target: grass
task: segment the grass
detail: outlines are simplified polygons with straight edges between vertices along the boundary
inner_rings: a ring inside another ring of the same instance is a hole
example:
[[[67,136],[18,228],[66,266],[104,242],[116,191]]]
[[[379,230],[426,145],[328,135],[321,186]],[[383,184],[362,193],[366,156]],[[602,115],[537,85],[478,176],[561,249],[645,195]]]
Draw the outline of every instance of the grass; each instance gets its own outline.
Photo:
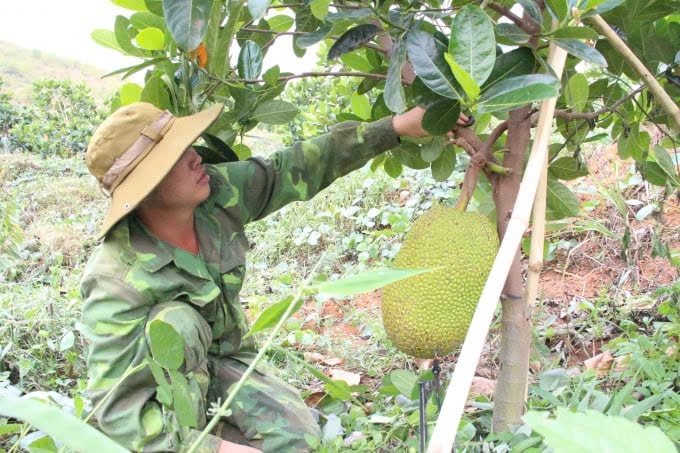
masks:
[[[639,259],[627,264],[618,257],[625,229],[653,228],[676,248],[677,228],[660,224],[651,216],[640,221],[630,216],[628,223],[619,217],[629,211],[619,201],[637,199],[646,204],[661,196],[653,190],[625,191],[606,196],[584,186],[583,191],[594,208],[581,218],[552,230],[548,240],[555,245],[554,257],[544,272],[561,272],[561,282],[577,293],[576,278],[601,273],[604,266],[615,270],[615,279],[592,294],[573,295],[565,299],[546,296],[534,311],[534,347],[528,407],[552,410],[556,407],[591,408],[610,413],[631,411],[639,422],[654,424],[680,442],[680,416],[677,343],[680,329],[677,313],[680,287],[658,283],[631,285],[621,278],[627,268],[643,274]],[[20,259],[0,271],[0,315],[6,320],[0,327],[0,387],[21,392],[52,391],[71,399],[82,397],[85,383],[84,352],[78,329],[80,306],[78,282],[106,204],[81,159],[43,159],[24,154],[0,155],[1,199],[17,205],[23,238],[19,245]],[[311,293],[298,314],[288,324],[276,343],[289,353],[272,353],[268,359],[282,377],[301,390],[310,403],[317,402],[326,438],[317,451],[416,451],[418,413],[412,400],[394,385],[401,373],[423,374],[420,364],[392,347],[381,325],[378,293],[343,300],[327,299]],[[317,262],[321,261],[319,278],[336,278],[390,264],[411,221],[434,202],[453,202],[461,176],[457,173],[449,183],[435,183],[426,172],[409,172],[397,179],[363,169],[336,182],[310,202],[292,204],[246,229],[253,247],[241,297],[253,319],[267,307],[292,293]],[[482,395],[472,398],[458,434],[461,451],[520,450],[527,445],[540,445],[540,438],[524,424],[511,433],[491,435],[492,396]],[[360,375],[362,384],[350,389],[360,405],[336,396],[309,370],[310,365],[325,373],[336,369]],[[584,360],[607,349],[626,363],[623,369],[600,375],[584,366]],[[495,378],[498,329],[495,325],[479,371]],[[649,253],[651,242],[647,240],[629,244],[635,258]],[[443,361],[444,377],[450,374],[456,361],[453,355]],[[13,444],[17,434],[0,435],[0,447]],[[436,418],[436,407],[431,401],[427,411],[431,428]],[[267,136],[268,142],[277,143],[276,136]],[[267,154],[271,149],[257,148],[259,153]]]

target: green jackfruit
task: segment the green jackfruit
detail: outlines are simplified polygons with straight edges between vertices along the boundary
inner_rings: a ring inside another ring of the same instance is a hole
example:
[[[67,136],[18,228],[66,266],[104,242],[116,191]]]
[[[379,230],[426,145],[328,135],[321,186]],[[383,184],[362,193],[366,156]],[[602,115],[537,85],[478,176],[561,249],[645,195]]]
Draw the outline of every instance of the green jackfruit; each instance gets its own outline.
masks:
[[[429,358],[448,354],[460,345],[464,339],[497,252],[499,243],[495,226],[485,217],[475,212],[464,212],[440,206],[431,209],[415,221],[393,263],[393,268],[409,269],[443,267],[436,270],[395,282],[385,287],[382,294],[382,319],[388,337],[399,350],[415,357]]]

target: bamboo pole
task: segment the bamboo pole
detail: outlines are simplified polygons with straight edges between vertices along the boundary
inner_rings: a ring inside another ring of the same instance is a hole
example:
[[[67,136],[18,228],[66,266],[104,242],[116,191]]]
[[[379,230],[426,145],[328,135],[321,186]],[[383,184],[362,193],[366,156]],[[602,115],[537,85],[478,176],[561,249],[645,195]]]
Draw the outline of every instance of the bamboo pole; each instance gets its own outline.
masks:
[[[612,46],[623,58],[642,79],[649,89],[654,95],[659,104],[673,120],[676,128],[680,130],[680,108],[672,99],[658,82],[654,76],[601,16],[597,15],[589,18],[597,30],[606,37]]]
[[[555,106],[557,97],[542,102],[536,134],[528,164],[518,194],[510,221],[474,315],[448,388],[427,452],[432,453],[447,453],[451,452],[464,407],[494,313],[514,257],[518,248],[522,237],[528,226],[532,205],[545,165]],[[548,62],[559,77],[562,73],[567,54],[564,50],[551,43],[548,58]]]

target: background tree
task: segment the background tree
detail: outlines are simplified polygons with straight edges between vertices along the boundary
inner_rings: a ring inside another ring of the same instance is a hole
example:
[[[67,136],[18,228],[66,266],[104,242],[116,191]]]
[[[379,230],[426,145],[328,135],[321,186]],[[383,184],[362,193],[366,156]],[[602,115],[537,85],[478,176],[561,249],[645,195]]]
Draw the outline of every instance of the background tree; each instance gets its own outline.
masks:
[[[243,135],[258,124],[284,124],[296,117],[297,107],[278,98],[289,80],[302,77],[356,77],[359,81],[351,103],[352,113],[362,120],[374,120],[419,104],[428,108],[422,125],[435,136],[425,143],[408,143],[377,158],[373,164],[396,177],[404,166],[431,170],[436,180],[448,179],[461,152],[469,155],[483,174],[477,193],[473,184],[464,188],[461,203],[466,204],[473,195],[482,205],[493,206],[500,235],[504,234],[515,199],[537,114],[535,102],[559,95],[555,135],[550,150],[546,217],[551,220],[577,215],[580,202],[564,182],[589,173],[580,153],[583,144],[606,137],[617,142],[620,159],[632,159],[645,179],[664,188],[668,197],[680,187],[677,144],[670,117],[610,43],[592,26],[589,18],[600,15],[608,21],[677,103],[680,92],[678,73],[680,62],[680,1],[605,0],[427,1],[337,2],[314,0],[308,2],[257,0],[247,2],[216,0],[119,0],[115,3],[134,11],[129,17],[117,16],[114,31],[98,30],[92,34],[99,43],[144,60],[141,64],[114,72],[128,75],[145,70],[144,86],[125,84],[112,108],[139,100],[148,101],[181,115],[195,112],[216,101],[229,106],[204,138],[220,159],[236,158],[222,143],[230,145],[241,159],[248,154],[241,146]],[[531,336],[530,303],[525,297],[519,250],[504,289],[500,370],[494,405],[494,429],[502,431],[519,422],[523,412]],[[293,52],[299,57],[315,44],[331,45],[326,60],[343,62],[327,71],[298,74],[281,73],[278,67],[263,68],[263,57],[279,37],[293,35]],[[547,46],[551,41],[570,52],[564,75],[558,79],[545,62]],[[461,112],[474,116],[477,122],[471,127],[455,129],[454,139],[445,139]]]

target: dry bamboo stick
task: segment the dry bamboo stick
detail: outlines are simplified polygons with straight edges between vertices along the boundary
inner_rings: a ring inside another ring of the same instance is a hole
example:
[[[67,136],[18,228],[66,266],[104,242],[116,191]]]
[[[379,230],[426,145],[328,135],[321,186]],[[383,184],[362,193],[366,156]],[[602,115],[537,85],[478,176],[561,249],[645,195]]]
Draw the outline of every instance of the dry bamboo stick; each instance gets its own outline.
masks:
[[[521,184],[511,218],[497,256],[475,312],[447,391],[427,452],[432,453],[447,453],[451,452],[464,407],[494,313],[515,254],[519,246],[522,237],[528,226],[532,203],[547,160],[547,152],[556,100],[553,98],[542,102],[535,138],[526,171]],[[551,43],[548,60],[559,77],[562,73],[567,52]]]

